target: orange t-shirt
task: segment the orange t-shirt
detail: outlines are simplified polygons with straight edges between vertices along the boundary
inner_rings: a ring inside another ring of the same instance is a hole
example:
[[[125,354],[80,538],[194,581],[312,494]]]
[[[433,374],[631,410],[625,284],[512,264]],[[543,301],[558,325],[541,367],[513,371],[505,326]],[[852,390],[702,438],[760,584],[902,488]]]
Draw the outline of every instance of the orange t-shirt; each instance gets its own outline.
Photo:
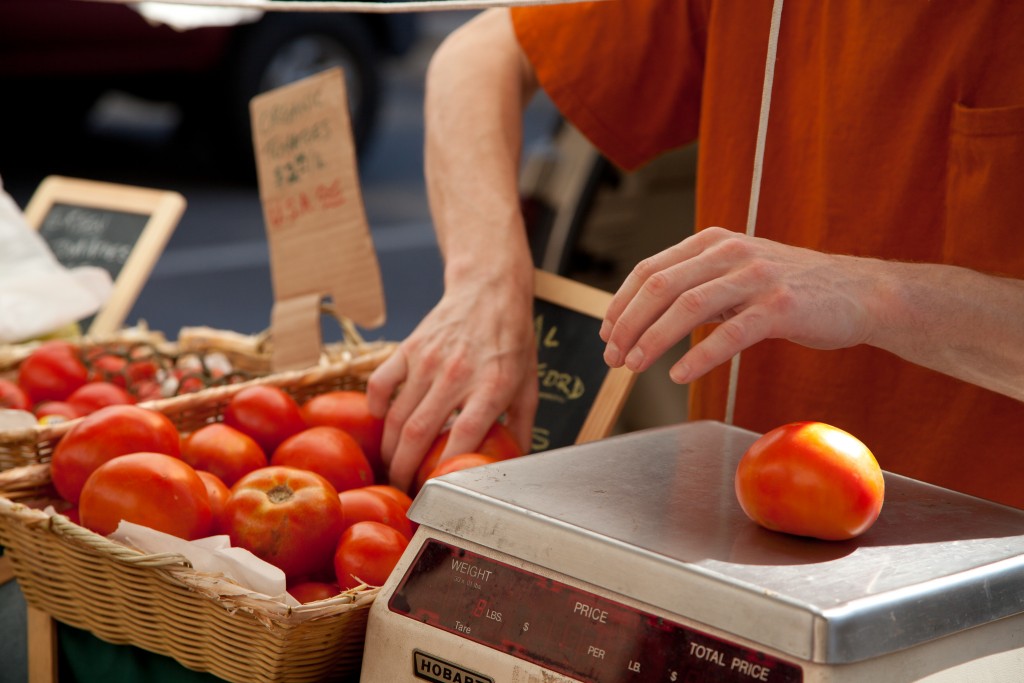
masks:
[[[789,0],[782,14],[757,223],[758,236],[828,252],[957,265],[1024,278],[1024,41],[1024,3],[982,0],[966,3]],[[662,152],[699,138],[696,225],[745,229],[772,5],[770,0],[615,0],[513,9],[516,32],[552,102],[601,150],[623,168],[634,168]],[[1024,431],[1024,403],[914,365],[884,351],[864,346],[835,351],[818,351],[771,339],[742,352],[734,423],[761,432],[790,421],[811,419],[829,422],[861,437],[888,471],[1024,508]],[[723,419],[727,393],[727,365],[691,385],[691,419]]]

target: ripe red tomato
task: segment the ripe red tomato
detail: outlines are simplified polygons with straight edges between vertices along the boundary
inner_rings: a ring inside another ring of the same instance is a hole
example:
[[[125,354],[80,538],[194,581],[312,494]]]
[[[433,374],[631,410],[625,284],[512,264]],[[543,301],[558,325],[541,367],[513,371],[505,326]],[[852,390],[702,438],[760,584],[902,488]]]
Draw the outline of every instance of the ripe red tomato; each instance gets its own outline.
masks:
[[[298,404],[288,393],[278,387],[269,385],[255,385],[243,389],[233,396],[225,407],[223,418],[224,423],[252,437],[261,447],[268,456],[285,440],[306,428]]]
[[[373,586],[383,585],[400,559],[408,544],[408,538],[392,527],[375,521],[362,521],[354,524],[343,532],[334,555],[334,567],[339,586],[343,589],[355,588],[362,583]]]
[[[412,500],[409,495],[394,486],[386,484],[374,484],[363,488],[379,493],[391,498],[398,503],[404,512],[407,512],[411,506]]]
[[[250,437],[238,430],[222,423],[211,423],[199,428],[184,438],[181,445],[181,458],[198,470],[208,471],[220,478],[229,488],[243,476],[248,473],[268,465],[268,458],[258,444]]]
[[[174,423],[162,413],[133,405],[116,405],[103,408],[82,418],[61,438],[54,449],[51,460],[51,476],[58,493],[69,502],[77,504],[82,487],[89,476],[99,465],[118,456],[143,451],[163,453],[176,457],[180,456],[180,439]]]
[[[351,435],[359,444],[372,467],[377,478],[383,480],[387,474],[381,455],[381,445],[383,436],[384,420],[373,416],[369,411],[367,398],[365,392],[354,390],[336,390],[315,396],[304,403],[301,409],[303,417],[309,426],[331,426],[341,429]]]
[[[819,422],[798,422],[781,426],[761,436],[740,459],[735,478],[735,491],[742,509],[754,521],[769,529],[827,540],[847,540],[868,531],[880,514],[884,496],[884,479],[878,464],[870,450],[854,436],[835,427]]]
[[[32,404],[26,392],[16,383],[6,379],[0,378],[0,409],[8,409],[32,411]]]
[[[212,514],[206,486],[195,470],[178,458],[159,453],[140,452],[123,455],[103,463],[90,476],[82,489],[79,512],[82,525],[102,535],[108,535],[115,530],[121,520],[132,522],[188,540],[206,537],[211,530]]]
[[[103,381],[90,381],[78,388],[68,397],[66,402],[75,408],[79,415],[86,415],[108,405],[121,405],[135,403],[134,398],[123,388],[111,382]]]
[[[339,492],[339,498],[342,507],[343,527],[347,528],[360,521],[377,521],[392,527],[399,531],[408,538],[412,538],[413,530],[411,524],[400,504],[394,499],[365,487],[351,489]]]
[[[82,416],[75,407],[66,401],[45,401],[36,405],[34,413],[40,422],[50,423],[75,419]]]
[[[496,458],[478,453],[467,453],[454,456],[439,463],[427,478],[428,480],[437,477],[454,472],[496,462],[499,462]]]
[[[212,520],[210,534],[216,534],[223,533],[224,525],[224,511],[231,492],[229,487],[216,475],[208,471],[196,470],[197,475],[201,478],[206,488],[210,503]]]
[[[336,583],[316,581],[304,581],[296,584],[288,588],[288,593],[299,602],[304,604],[332,598],[337,596],[341,593],[341,589]]]
[[[510,430],[501,423],[497,422],[489,429],[481,443],[472,452],[503,460],[523,455],[523,451]],[[450,434],[450,430],[444,430],[433,442],[417,471],[412,493],[417,492],[436,467],[447,443]]]
[[[307,428],[284,441],[274,452],[270,460],[271,465],[288,466],[313,471],[324,477],[339,491],[362,487],[374,483],[372,468],[355,439],[342,430],[327,425]]]
[[[342,531],[342,514],[337,492],[328,481],[316,473],[291,467],[269,466],[247,474],[235,484],[225,510],[225,527],[233,545],[247,549],[262,559],[280,568],[291,582],[329,574],[333,555]]]
[[[52,340],[43,343],[29,354],[22,362],[19,369],[17,382],[29,397],[33,404],[48,400],[64,400],[75,390],[88,381],[88,371],[81,359],[76,347],[68,342],[60,340]]]

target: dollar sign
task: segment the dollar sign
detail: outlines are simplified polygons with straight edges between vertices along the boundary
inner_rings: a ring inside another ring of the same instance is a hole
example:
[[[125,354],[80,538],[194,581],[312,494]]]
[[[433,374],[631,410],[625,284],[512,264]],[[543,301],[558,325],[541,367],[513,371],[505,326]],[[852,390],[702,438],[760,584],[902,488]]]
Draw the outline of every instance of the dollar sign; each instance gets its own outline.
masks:
[[[529,624],[528,622],[524,622],[522,629],[522,630],[524,633],[528,631],[529,629]]]
[[[671,671],[670,677],[670,681],[674,681],[673,682],[677,680],[677,672],[675,671]]]

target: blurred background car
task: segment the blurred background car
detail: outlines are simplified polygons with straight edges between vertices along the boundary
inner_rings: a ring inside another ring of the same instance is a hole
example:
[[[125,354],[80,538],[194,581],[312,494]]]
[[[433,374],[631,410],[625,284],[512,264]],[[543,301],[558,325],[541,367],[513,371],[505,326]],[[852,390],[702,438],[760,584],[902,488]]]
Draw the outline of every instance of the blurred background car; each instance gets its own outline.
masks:
[[[409,51],[418,39],[416,13],[257,12],[247,21],[234,25],[179,29],[149,21],[130,5],[76,0],[0,0],[0,92],[4,93],[0,116],[5,144],[18,143],[18,131],[45,120],[50,126],[48,137],[21,143],[58,145],[99,120],[95,111],[111,97],[134,97],[138,106],[150,106],[149,118],[191,143],[206,147],[214,158],[226,160],[238,171],[254,173],[248,105],[253,96],[333,66],[341,66],[346,74],[356,148],[364,151],[376,130],[383,90],[382,64]],[[184,11],[201,12],[210,8],[195,8]]]

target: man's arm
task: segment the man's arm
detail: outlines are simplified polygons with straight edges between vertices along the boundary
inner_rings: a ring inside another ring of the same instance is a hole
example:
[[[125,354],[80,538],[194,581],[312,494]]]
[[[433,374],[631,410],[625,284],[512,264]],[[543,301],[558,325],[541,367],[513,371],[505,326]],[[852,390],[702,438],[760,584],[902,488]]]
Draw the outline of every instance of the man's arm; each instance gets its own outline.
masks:
[[[721,322],[711,334],[684,354],[669,372],[674,382],[691,382],[755,343],[768,338],[786,339],[812,348],[837,349],[866,343],[889,351],[909,361],[1024,401],[1024,282],[946,265],[906,263],[820,253],[712,227],[638,264],[614,297],[600,332],[606,342],[605,361],[641,372],[696,326],[706,322]]]
[[[519,204],[518,180],[523,111],[537,87],[531,68],[519,48],[507,10],[490,10],[477,16],[446,39],[435,54],[428,69],[425,108],[426,132],[425,165],[431,211],[444,261],[445,292],[440,302],[368,381],[371,410],[386,417],[382,452],[394,484],[407,488],[427,448],[455,410],[459,410],[444,456],[474,450],[494,421],[504,413],[521,446],[527,449],[537,401],[536,358],[532,321],[533,265]]]

